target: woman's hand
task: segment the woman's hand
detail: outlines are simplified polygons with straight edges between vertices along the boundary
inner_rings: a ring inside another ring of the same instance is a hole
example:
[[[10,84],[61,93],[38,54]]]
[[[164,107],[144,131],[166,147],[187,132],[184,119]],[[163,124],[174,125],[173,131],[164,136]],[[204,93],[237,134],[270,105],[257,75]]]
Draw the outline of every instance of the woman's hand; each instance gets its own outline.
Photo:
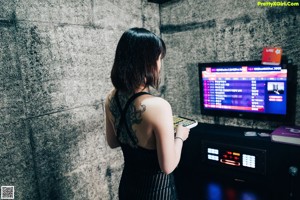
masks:
[[[180,124],[179,124],[176,129],[176,137],[179,137],[184,141],[188,138],[190,130],[190,129],[185,127]]]

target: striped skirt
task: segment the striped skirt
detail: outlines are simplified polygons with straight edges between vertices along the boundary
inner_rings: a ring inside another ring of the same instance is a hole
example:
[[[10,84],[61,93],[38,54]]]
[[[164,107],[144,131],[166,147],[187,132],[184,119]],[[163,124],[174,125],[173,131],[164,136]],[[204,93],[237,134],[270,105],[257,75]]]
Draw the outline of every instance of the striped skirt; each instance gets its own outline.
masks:
[[[139,171],[130,172],[124,168],[122,175],[119,188],[119,199],[122,200],[177,200],[177,196],[176,191],[174,178],[173,174],[166,175],[166,174],[160,171],[154,172],[137,172]]]

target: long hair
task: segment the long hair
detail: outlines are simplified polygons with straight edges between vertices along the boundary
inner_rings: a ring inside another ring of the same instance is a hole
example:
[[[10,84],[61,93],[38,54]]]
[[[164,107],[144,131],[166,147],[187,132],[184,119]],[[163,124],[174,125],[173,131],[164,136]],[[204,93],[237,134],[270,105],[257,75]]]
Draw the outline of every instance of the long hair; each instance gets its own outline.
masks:
[[[133,93],[137,89],[142,85],[146,87],[150,86],[157,89],[159,85],[159,73],[157,67],[157,61],[160,55],[162,59],[166,53],[166,48],[163,40],[159,37],[153,33],[143,28],[132,28],[124,32],[119,41],[116,50],[114,62],[111,73],[111,79],[113,84],[116,89],[125,92]]]

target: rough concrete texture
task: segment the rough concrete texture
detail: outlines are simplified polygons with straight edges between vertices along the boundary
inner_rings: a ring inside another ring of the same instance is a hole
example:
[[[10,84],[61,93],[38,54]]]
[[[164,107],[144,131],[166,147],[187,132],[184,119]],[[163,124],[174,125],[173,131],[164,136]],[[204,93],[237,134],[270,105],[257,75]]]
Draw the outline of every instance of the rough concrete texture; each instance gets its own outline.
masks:
[[[168,3],[162,4],[160,12],[161,20],[161,33],[167,46],[167,55],[164,61],[166,90],[165,97],[171,104],[176,114],[180,114],[198,119],[201,122],[215,123],[257,128],[273,128],[279,125],[278,123],[248,120],[221,118],[215,119],[210,117],[200,115],[199,98],[198,74],[197,63],[231,61],[260,60],[263,47],[268,46],[278,46],[282,47],[284,55],[293,60],[296,65],[300,66],[300,41],[298,36],[300,31],[300,11],[299,7],[257,7],[257,1],[240,1],[236,0],[208,1],[188,0],[186,1],[171,1]],[[297,99],[296,124],[300,124],[300,92],[298,88]],[[300,78],[298,71],[298,83]]]
[[[15,186],[15,199],[33,200],[54,199],[117,199],[118,186],[123,164],[123,158],[120,150],[111,150],[107,145],[105,139],[104,100],[106,95],[112,88],[110,81],[110,71],[112,66],[116,45],[122,33],[127,29],[134,26],[145,27],[159,34],[159,8],[157,4],[148,3],[144,0],[127,1],[123,0],[70,0],[64,1],[56,0],[52,1],[24,0],[13,1],[9,0],[0,0],[0,148],[0,185]]]
[[[163,72],[166,89],[164,96],[172,105],[174,113],[196,118],[201,122],[207,122],[249,127],[273,127],[277,125],[258,121],[221,118],[219,120],[199,115],[197,62],[256,60],[261,58],[261,51],[264,46],[282,46],[285,55],[294,60],[295,64],[300,65],[299,51],[300,41],[297,34],[300,30],[299,24],[300,18],[299,9],[285,7],[271,8],[257,7],[256,1],[223,0],[219,1],[174,0],[159,6],[143,0],[54,0],[50,1],[28,0],[0,0],[0,175],[0,185],[15,185],[15,199],[33,200],[60,199],[117,199],[118,184],[123,164],[123,158],[120,150],[110,150],[105,141],[104,109],[103,105],[105,96],[112,87],[109,77],[117,42],[123,31],[134,26],[143,26],[158,34],[161,32],[167,46],[167,56],[164,60]],[[297,92],[298,97],[296,123],[300,125],[299,86]]]

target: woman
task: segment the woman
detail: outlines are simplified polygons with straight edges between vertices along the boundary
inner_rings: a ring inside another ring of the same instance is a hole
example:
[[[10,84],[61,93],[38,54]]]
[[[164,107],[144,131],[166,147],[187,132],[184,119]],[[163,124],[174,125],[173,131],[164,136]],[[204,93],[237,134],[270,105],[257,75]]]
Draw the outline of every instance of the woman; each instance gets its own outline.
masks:
[[[141,200],[154,199],[164,200],[167,199],[177,199],[174,180],[172,172],[179,163],[183,144],[189,134],[189,129],[179,125],[174,133],[172,110],[170,104],[165,100],[161,98],[153,96],[149,93],[149,87],[153,87],[157,89],[159,84],[159,74],[161,67],[161,59],[165,56],[166,50],[163,40],[151,32],[143,28],[133,28],[123,33],[117,46],[114,63],[111,73],[111,79],[115,88],[108,96],[106,100],[106,135],[108,144],[112,149],[121,146],[124,157],[124,167],[119,188],[119,198],[127,200],[143,199]]]

